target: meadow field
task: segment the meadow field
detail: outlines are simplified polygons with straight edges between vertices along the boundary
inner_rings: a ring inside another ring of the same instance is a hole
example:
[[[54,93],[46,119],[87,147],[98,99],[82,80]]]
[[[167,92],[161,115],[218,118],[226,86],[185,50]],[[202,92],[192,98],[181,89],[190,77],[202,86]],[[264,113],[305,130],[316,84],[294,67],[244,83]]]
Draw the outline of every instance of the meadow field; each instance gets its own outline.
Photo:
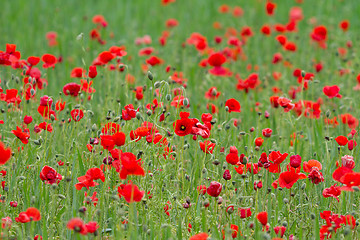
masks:
[[[106,0],[52,0],[2,0],[0,4],[0,142],[0,239],[187,239],[192,240],[219,239],[360,239],[359,227],[360,177],[358,138],[360,110],[357,98],[360,90],[360,21],[358,16],[360,5],[357,1],[333,0],[322,1],[290,0],[217,1],[213,0]]]

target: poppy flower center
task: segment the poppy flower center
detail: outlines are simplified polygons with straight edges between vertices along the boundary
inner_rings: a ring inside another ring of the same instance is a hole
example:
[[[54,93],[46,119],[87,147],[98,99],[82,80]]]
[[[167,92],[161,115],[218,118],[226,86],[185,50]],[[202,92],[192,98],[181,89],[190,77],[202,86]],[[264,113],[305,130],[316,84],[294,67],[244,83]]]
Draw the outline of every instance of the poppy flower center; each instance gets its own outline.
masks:
[[[180,128],[180,130],[185,130],[186,128],[183,124]]]

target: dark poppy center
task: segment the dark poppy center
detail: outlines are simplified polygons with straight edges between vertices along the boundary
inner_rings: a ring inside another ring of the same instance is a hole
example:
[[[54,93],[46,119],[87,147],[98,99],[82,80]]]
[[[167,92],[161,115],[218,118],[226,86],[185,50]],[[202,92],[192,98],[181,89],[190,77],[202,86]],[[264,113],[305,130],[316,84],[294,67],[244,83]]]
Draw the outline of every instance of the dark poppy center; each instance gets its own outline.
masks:
[[[185,130],[186,128],[183,124],[180,128],[180,130]]]

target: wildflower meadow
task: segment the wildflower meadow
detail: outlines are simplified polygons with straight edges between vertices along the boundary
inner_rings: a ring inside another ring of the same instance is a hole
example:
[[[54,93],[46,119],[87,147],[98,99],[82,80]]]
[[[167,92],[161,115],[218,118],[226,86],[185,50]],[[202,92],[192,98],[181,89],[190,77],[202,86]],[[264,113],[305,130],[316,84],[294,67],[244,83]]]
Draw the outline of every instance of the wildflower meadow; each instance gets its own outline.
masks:
[[[357,98],[360,90],[360,37],[359,2],[354,0],[313,1],[309,0],[226,0],[222,1],[208,0],[52,0],[1,0],[0,5],[0,101],[0,239],[185,239],[189,240],[254,239],[359,239],[360,176],[358,138],[360,110]]]

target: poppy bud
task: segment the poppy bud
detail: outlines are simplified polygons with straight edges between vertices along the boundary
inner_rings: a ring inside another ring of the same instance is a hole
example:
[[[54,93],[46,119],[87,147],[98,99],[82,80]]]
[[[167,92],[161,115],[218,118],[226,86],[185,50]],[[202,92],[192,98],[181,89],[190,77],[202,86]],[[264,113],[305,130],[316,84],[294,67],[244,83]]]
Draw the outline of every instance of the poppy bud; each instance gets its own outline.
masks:
[[[189,104],[189,100],[186,98],[184,98],[183,102],[184,106],[188,106]]]
[[[216,166],[220,164],[220,161],[217,159],[215,159],[212,163]]]
[[[270,137],[272,133],[272,129],[268,128],[266,128],[262,130],[262,135],[265,137]]]
[[[219,182],[213,181],[210,184],[210,185],[207,189],[208,196],[209,195],[213,197],[218,197],[220,194],[222,189],[222,185]]]
[[[166,95],[166,100],[169,101],[171,101],[171,95],[169,94]]]
[[[231,175],[229,170],[227,168],[224,172],[223,177],[225,180],[230,180],[231,179]]]
[[[142,116],[140,112],[138,112],[136,113],[136,117],[139,121],[142,117]]]
[[[306,73],[303,69],[301,72],[301,76],[304,77],[305,77]]]
[[[24,118],[24,123],[26,124],[30,124],[33,120],[32,116],[27,116],[27,114]]]
[[[229,206],[226,208],[226,212],[229,214],[232,214],[234,211],[234,206]]]
[[[81,213],[85,213],[87,209],[84,205],[83,207],[80,207],[78,211]]]
[[[344,167],[348,167],[346,168],[353,169],[355,167],[355,163],[352,156],[348,155],[344,155],[346,156],[341,157],[342,165]]]
[[[254,228],[254,223],[252,222],[251,221],[248,225],[249,228],[252,229]]]
[[[149,71],[148,70],[147,75],[148,79],[152,81],[153,79],[153,74]]]
[[[160,87],[161,85],[162,84],[158,81],[156,81],[154,85],[154,86],[156,89]]]
[[[251,127],[250,130],[250,132],[254,132],[255,128],[253,127]]]
[[[297,168],[301,166],[301,156],[299,155],[292,155],[290,158],[290,166],[294,168]]]
[[[205,199],[203,203],[204,208],[205,207],[209,207],[210,203],[208,199]]]
[[[183,208],[188,209],[191,205],[186,202],[184,203],[183,204]]]
[[[268,213],[264,211],[265,212],[262,212],[258,213],[256,217],[260,223],[264,226],[268,223]]]
[[[220,195],[220,197],[218,197],[218,201],[216,202],[220,205],[221,203],[222,205],[223,199]]]

